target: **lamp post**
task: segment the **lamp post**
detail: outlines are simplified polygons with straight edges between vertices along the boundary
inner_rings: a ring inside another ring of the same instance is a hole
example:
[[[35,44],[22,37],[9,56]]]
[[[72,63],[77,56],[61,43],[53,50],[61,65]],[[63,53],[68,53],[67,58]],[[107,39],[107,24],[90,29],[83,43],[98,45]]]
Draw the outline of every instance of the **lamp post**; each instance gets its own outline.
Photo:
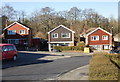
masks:
[[[111,38],[111,43],[112,49],[114,47],[113,42],[113,27],[111,27],[110,31],[111,29],[111,35],[112,33]]]

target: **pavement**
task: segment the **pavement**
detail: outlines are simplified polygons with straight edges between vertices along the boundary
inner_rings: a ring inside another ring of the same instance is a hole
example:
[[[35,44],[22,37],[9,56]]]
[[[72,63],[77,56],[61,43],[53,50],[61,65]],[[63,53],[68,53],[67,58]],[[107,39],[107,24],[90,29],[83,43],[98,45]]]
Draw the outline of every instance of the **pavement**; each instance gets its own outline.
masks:
[[[51,54],[44,57],[37,59],[39,60],[43,59],[44,60],[54,60],[58,59],[67,58],[78,56],[85,56],[93,54],[91,53],[87,53],[73,52],[47,52],[39,51],[35,52],[31,51],[20,51],[18,52],[26,53],[30,53],[39,54],[37,53],[42,54]],[[52,56],[51,57],[51,55],[52,55]]]
[[[60,75],[55,78],[49,78],[46,80],[90,80],[88,79],[89,71],[89,65],[85,65],[85,66],[80,67],[70,71],[66,73]]]

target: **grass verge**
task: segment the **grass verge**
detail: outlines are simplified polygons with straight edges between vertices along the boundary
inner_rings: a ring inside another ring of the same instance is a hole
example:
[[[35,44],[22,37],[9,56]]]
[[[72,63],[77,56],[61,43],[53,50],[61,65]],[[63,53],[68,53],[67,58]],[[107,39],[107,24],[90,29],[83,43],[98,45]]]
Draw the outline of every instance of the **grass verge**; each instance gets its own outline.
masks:
[[[116,66],[112,63],[108,57],[106,57],[106,53],[95,53],[97,54],[93,54],[92,57],[91,62],[90,60],[89,74],[89,80],[118,80],[118,70],[117,66]]]

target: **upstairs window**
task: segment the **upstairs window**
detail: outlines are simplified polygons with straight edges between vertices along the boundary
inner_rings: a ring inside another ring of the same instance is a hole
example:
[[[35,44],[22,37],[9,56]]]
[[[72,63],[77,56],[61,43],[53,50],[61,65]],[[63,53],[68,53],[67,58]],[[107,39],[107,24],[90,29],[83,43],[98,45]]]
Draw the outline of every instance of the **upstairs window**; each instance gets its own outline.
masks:
[[[94,41],[99,40],[99,36],[91,36],[91,40]]]
[[[70,33],[62,33],[61,36],[63,38],[70,38]]]
[[[25,34],[25,30],[20,30],[20,34]]]
[[[16,34],[16,30],[8,30],[8,35],[15,35]]]
[[[108,35],[103,35],[102,38],[102,40],[108,40]]]
[[[52,38],[58,38],[58,33],[52,33]]]

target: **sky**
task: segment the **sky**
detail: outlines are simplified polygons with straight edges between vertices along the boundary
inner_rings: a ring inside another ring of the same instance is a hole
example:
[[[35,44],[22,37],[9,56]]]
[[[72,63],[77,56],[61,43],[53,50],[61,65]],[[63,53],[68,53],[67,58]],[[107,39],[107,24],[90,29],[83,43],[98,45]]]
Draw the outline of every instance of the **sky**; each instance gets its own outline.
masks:
[[[13,6],[14,9],[18,11],[22,10],[24,11],[29,15],[36,10],[38,10],[45,7],[50,7],[54,9],[56,11],[61,11],[68,10],[73,7],[75,7],[79,8],[83,10],[84,9],[91,9],[89,8],[95,9],[95,11],[99,13],[99,14],[105,16],[103,17],[110,18],[108,17],[112,16],[117,19],[118,17],[118,2],[89,2],[85,1],[87,2],[6,2],[2,3],[2,5],[6,4],[10,4],[8,5]]]

